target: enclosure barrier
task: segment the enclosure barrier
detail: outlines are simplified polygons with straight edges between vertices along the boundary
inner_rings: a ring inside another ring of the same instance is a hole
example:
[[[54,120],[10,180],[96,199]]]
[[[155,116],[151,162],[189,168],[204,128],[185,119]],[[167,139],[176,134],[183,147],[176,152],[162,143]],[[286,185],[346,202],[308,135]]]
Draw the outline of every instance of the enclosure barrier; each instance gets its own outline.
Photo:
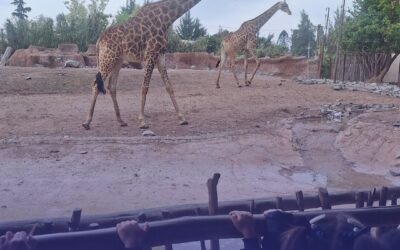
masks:
[[[303,211],[307,209],[330,209],[334,206],[346,205],[346,208],[352,204],[357,208],[372,207],[375,202],[379,202],[379,206],[386,206],[387,201],[391,201],[392,208],[379,208],[386,213],[392,213],[393,217],[390,221],[383,220],[380,224],[380,210],[373,209],[374,218],[364,218],[363,222],[370,224],[388,225],[389,223],[400,224],[396,218],[400,218],[397,202],[400,195],[400,187],[382,187],[378,192],[377,189],[335,193],[331,194],[325,189],[320,188],[317,195],[306,195],[301,191],[296,192],[295,196],[284,196],[280,197],[223,202],[218,202],[217,186],[220,178],[220,174],[215,174],[207,182],[209,200],[208,204],[195,204],[139,210],[128,212],[105,215],[89,216],[82,217],[82,209],[77,209],[73,211],[71,218],[40,219],[14,222],[6,222],[0,223],[0,235],[8,231],[30,231],[32,227],[36,227],[35,235],[38,242],[55,242],[72,239],[77,242],[81,239],[86,239],[91,242],[104,236],[105,244],[110,244],[116,241],[115,229],[103,229],[112,228],[119,222],[129,220],[136,220],[140,222],[150,222],[153,227],[153,232],[162,232],[149,237],[149,245],[161,244],[163,238],[174,232],[157,231],[157,228],[174,228],[173,223],[177,223],[176,227],[185,223],[201,223],[197,221],[210,223],[217,223],[211,219],[201,217],[211,215],[225,215],[234,210],[242,210],[249,211],[255,214],[260,214],[265,210],[278,208],[287,211]],[[235,237],[230,229],[222,228],[219,233],[211,234],[215,237],[208,237],[206,232],[189,232],[199,236],[202,249],[206,249],[204,239],[211,239],[211,250],[219,250],[219,244],[218,239],[226,237],[230,238]],[[165,242],[165,250],[171,250],[174,240],[184,240],[178,234],[178,238],[172,237],[170,242]],[[224,217],[214,216],[212,218],[220,220]],[[304,214],[310,214],[319,212],[307,212]],[[54,234],[68,232],[68,234]],[[348,211],[353,214],[353,209]],[[207,225],[214,228],[213,224]],[[297,216],[303,216],[300,212]],[[42,239],[40,235],[45,235]],[[197,228],[196,224],[192,225]]]
[[[149,224],[149,230],[144,242],[147,247],[158,246],[168,244],[174,244],[204,240],[236,238],[242,237],[235,229],[229,217],[230,216],[217,216],[185,217],[170,220],[151,222]],[[88,249],[105,250],[114,249],[121,245],[115,228],[90,231],[54,234],[38,236],[34,236],[33,240],[39,250],[90,250]],[[337,209],[333,210],[300,212],[294,213],[294,224],[300,226],[305,226],[310,219],[322,214],[332,214],[345,213],[356,218],[368,226],[374,227],[379,226],[394,226],[400,224],[400,206],[391,206],[393,207],[371,208],[347,209]],[[263,215],[255,215],[256,232],[260,236],[269,232]]]

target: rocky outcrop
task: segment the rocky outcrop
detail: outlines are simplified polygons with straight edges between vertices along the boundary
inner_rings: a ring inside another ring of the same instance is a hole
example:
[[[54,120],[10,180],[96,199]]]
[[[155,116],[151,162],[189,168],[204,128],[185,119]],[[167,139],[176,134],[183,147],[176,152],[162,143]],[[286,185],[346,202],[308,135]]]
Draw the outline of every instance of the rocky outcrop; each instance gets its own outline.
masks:
[[[90,45],[85,53],[80,53],[76,44],[60,44],[57,49],[51,49],[33,46],[27,49],[17,50],[7,63],[8,66],[33,67],[48,67],[52,68],[65,66],[67,61],[71,60],[79,62],[81,67],[97,67],[97,50],[96,45]],[[317,73],[318,60],[309,60],[303,57],[291,57],[288,56],[276,59],[266,58],[261,59],[261,66],[259,72],[263,74],[275,75],[289,77],[301,77],[306,78],[315,77]],[[167,68],[173,69],[217,70],[216,65],[220,57],[204,52],[190,52],[188,53],[171,53],[166,55]],[[142,67],[140,63],[130,63],[124,62],[123,67],[141,69]],[[237,70],[243,73],[243,59],[236,60]],[[249,60],[249,73],[255,68],[255,60]]]
[[[21,49],[16,51],[7,62],[7,66],[32,67],[42,67],[42,66],[51,68],[60,67],[64,67],[65,63],[69,60],[77,61],[82,65],[86,65],[83,55],[79,53],[78,48],[76,44],[60,44],[57,49],[51,49],[40,47],[35,46],[31,46],[27,49]]]

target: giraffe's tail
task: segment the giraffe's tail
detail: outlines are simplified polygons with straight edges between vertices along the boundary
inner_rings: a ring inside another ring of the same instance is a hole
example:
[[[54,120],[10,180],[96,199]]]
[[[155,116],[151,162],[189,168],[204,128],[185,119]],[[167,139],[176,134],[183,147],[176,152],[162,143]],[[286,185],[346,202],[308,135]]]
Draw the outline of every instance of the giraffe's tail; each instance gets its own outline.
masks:
[[[99,92],[104,93],[102,94],[106,94],[106,89],[105,91],[104,82],[102,76],[100,72],[98,72],[96,76],[96,81],[95,79],[96,86]]]
[[[220,66],[221,60],[220,58],[217,62],[216,67],[217,68]]]

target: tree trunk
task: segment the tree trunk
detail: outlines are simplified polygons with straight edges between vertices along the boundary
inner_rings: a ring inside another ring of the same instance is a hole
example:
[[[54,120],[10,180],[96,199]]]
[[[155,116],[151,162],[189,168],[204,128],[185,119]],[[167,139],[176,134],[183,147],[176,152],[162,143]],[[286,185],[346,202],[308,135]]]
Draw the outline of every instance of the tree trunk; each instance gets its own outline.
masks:
[[[6,64],[6,63],[11,56],[14,50],[10,47],[7,47],[7,48],[3,56],[1,57],[0,66],[5,66]]]
[[[379,83],[383,82],[383,80],[386,75],[390,69],[391,66],[398,56],[400,54],[395,54],[395,55],[391,57],[389,61],[387,62],[385,67],[382,71],[377,77],[378,77],[378,81]]]

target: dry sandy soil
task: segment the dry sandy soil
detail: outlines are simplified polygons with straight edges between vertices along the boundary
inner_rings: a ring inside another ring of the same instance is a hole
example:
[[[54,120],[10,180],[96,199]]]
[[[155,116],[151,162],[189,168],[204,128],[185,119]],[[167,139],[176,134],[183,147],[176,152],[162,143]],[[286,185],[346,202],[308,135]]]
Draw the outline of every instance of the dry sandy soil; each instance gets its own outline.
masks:
[[[220,200],[230,200],[291,194],[300,189],[310,193],[320,186],[333,190],[399,185],[400,179],[389,174],[389,170],[396,171],[400,164],[400,130],[392,125],[400,119],[398,111],[370,112],[354,116],[344,123],[331,122],[320,116],[319,106],[337,101],[364,104],[393,104],[400,107],[400,100],[362,92],[334,91],[328,86],[311,86],[299,85],[291,80],[258,75],[251,87],[236,88],[231,73],[225,72],[222,78],[222,90],[215,89],[216,71],[170,70],[170,76],[175,88],[177,99],[189,122],[189,126],[179,126],[169,98],[156,71],[152,81],[146,110],[151,129],[158,136],[150,138],[142,138],[137,119],[139,108],[142,71],[122,70],[118,95],[123,118],[130,126],[122,128],[117,125],[110,96],[99,96],[91,131],[81,128],[90,102],[90,84],[96,72],[92,69],[69,70],[63,69],[13,68],[7,67],[0,70],[0,220],[12,220],[39,217],[69,216],[75,207],[83,208],[85,214],[107,213],[142,208],[207,201],[206,180],[216,172],[223,174],[219,186]]]

